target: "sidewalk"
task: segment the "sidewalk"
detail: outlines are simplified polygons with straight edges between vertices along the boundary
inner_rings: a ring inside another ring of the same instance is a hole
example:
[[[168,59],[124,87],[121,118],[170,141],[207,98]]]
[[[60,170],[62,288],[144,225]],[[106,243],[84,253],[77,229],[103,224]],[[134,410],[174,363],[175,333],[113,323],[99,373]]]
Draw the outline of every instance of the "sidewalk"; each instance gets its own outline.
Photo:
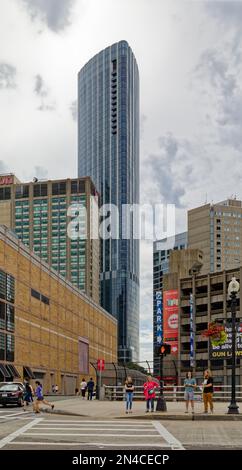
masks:
[[[133,414],[125,414],[125,402],[121,401],[107,401],[91,400],[93,401],[84,400],[80,397],[72,397],[54,401],[56,407],[52,413],[67,415],[74,415],[92,419],[115,419],[119,418],[134,419],[138,419],[191,420],[242,420],[242,402],[240,405],[240,415],[227,415],[228,403],[215,402],[214,407],[214,413],[205,415],[203,412],[203,403],[199,402],[195,404],[195,414],[185,414],[185,402],[167,402],[167,412],[163,412],[145,413],[145,401],[135,401],[133,404]],[[49,408],[45,411],[49,412]]]

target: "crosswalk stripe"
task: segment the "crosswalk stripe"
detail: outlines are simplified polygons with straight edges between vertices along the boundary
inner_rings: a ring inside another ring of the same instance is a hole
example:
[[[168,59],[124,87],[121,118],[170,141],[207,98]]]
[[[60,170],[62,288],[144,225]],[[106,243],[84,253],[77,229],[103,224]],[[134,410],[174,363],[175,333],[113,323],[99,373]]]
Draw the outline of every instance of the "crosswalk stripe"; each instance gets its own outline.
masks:
[[[82,437],[95,436],[103,437],[103,436],[108,437],[120,437],[120,433],[118,434],[105,434],[102,436],[98,433],[99,434],[94,433],[90,434],[84,433],[76,434],[78,433],[41,433],[43,432],[30,433],[24,432],[23,435],[26,436],[32,436],[33,438],[33,435],[38,436],[78,436]],[[154,434],[149,434],[149,437],[155,437],[160,439],[161,436],[156,433]],[[134,434],[125,434],[121,436],[124,437],[134,437]],[[147,438],[147,434],[139,434],[136,436]]]
[[[13,441],[15,442],[10,442],[9,445],[27,445],[54,446],[76,446],[80,447],[80,442],[53,442],[33,441]],[[134,443],[130,442],[126,444],[127,443],[115,443],[115,444],[96,442],[85,442],[85,446],[111,447],[132,447],[130,448],[136,447],[140,447],[140,443]],[[146,443],[142,446],[145,447],[152,447],[163,448],[170,448],[170,445],[165,443],[163,444],[154,443],[152,444]]]
[[[160,422],[154,422],[153,424],[155,428],[156,428],[160,435],[173,449],[176,448],[176,449],[185,450],[180,441],[175,438]]]
[[[32,429],[35,430],[40,430],[38,429],[44,430],[42,429],[49,430],[83,430],[84,428],[83,426],[79,427],[61,427],[43,426],[38,426]],[[96,430],[101,431],[117,431],[126,432],[127,429],[121,428],[105,428],[93,428],[85,427],[85,431],[89,431],[91,432],[96,429]],[[130,431],[138,432],[142,432],[146,431],[148,433],[155,431],[151,429],[149,430],[148,430],[145,428],[139,429],[141,428],[137,429],[130,429]]]
[[[31,422],[22,427],[16,431],[12,433],[0,440],[0,449],[11,442],[17,437],[23,434],[23,433],[31,428],[41,420],[43,419],[41,418],[36,418]]]

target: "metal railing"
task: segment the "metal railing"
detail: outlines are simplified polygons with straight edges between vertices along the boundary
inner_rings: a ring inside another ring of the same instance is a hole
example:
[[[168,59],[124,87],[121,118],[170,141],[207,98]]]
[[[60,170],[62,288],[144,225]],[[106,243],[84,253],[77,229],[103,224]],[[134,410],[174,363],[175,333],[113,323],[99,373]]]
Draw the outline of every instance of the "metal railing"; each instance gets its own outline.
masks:
[[[164,396],[167,401],[184,401],[184,386],[164,386],[163,390]],[[122,386],[104,386],[104,398],[111,401],[118,400],[125,400],[125,388]],[[214,385],[213,400],[218,401],[225,402],[230,400],[231,396],[231,385]],[[136,386],[134,392],[133,400],[143,400],[145,399],[143,390],[143,386]],[[202,400],[202,387],[198,386],[197,387],[194,393],[194,399],[198,401]],[[242,385],[236,385],[236,398],[238,402],[242,402]],[[160,395],[159,394],[159,386],[156,390],[156,396]]]

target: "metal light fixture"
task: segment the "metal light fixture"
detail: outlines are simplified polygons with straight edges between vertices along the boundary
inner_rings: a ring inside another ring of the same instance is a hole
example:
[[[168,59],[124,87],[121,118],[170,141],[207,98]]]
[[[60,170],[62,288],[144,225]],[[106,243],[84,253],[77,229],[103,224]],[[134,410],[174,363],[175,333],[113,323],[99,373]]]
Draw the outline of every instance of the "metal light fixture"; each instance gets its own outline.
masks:
[[[231,306],[232,328],[232,365],[231,388],[231,400],[230,404],[228,408],[228,414],[239,414],[239,408],[236,402],[236,317],[237,295],[239,293],[240,287],[239,283],[234,276],[232,278],[228,287],[228,294],[231,300]]]

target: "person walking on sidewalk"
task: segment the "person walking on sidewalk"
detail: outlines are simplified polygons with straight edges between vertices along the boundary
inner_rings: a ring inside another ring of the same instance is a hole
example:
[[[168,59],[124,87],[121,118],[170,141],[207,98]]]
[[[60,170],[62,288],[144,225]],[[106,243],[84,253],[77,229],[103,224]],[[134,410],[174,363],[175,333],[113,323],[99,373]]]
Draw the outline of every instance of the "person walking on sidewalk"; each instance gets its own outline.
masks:
[[[95,385],[93,379],[94,378],[90,378],[90,379],[87,384],[88,397],[87,398],[88,400],[92,400],[93,396],[94,386]]]
[[[38,381],[34,382],[37,386],[35,392],[36,397],[36,401],[34,403],[34,409],[35,413],[40,413],[40,412],[39,408],[41,404],[44,404],[52,408],[53,411],[54,407],[54,404],[52,404],[46,400],[44,399],[43,390],[42,384]]]
[[[211,371],[208,369],[207,369],[204,374],[203,389],[203,395],[204,409],[204,413],[207,414],[208,412],[208,405],[209,403],[211,413],[213,413],[213,408],[214,410],[213,403],[213,380]]]
[[[146,403],[146,413],[149,412],[150,409],[152,413],[153,411],[154,413],[154,404],[155,394],[155,390],[158,386],[156,382],[153,380],[152,376],[149,375],[147,378],[147,382],[144,383],[144,392]]]
[[[190,402],[192,410],[192,413],[194,413],[194,393],[196,386],[196,382],[195,378],[192,377],[192,373],[190,370],[186,375],[186,379],[184,380],[185,394],[184,396],[186,404],[186,409],[185,413],[188,413],[189,403]]]
[[[87,388],[87,383],[85,379],[86,378],[83,378],[81,383],[80,386],[82,398],[84,401],[85,397],[85,396]]]
[[[134,389],[134,385],[131,377],[129,376],[128,376],[125,382],[126,401],[126,413],[132,413],[132,406]]]

